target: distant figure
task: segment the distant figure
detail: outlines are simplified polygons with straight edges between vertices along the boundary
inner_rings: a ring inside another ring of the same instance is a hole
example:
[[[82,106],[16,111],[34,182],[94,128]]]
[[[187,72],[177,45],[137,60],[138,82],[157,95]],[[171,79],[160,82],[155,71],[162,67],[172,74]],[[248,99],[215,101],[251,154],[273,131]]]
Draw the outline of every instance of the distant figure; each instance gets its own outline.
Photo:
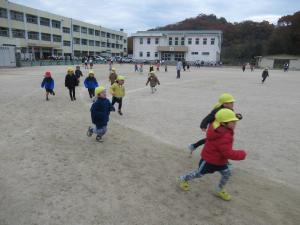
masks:
[[[76,66],[75,75],[77,79],[79,85],[80,81],[80,77],[83,76],[81,69],[80,71],[80,66]]]
[[[159,71],[160,67],[160,63],[158,62],[156,65],[156,70]]]
[[[112,60],[110,59],[108,63],[109,65],[109,72],[111,72],[112,68],[112,64],[113,64]]]
[[[140,70],[139,68],[140,71],[138,72],[143,73],[143,63],[140,64]]]
[[[186,68],[185,70],[186,66],[186,62],[187,61],[183,60],[182,65],[184,71],[186,71]]]
[[[89,60],[90,69],[93,69],[93,60],[91,56]]]
[[[190,68],[190,65],[187,61],[186,66],[187,64],[187,69],[189,72]]]
[[[84,61],[85,69],[88,69],[88,59],[86,57]]]
[[[150,74],[146,83],[146,86],[150,83],[151,92],[152,94],[157,91],[156,86],[159,85],[160,85],[160,83],[154,71],[153,70]]]
[[[284,67],[284,72],[287,72],[289,68],[289,64],[287,63],[285,63],[283,69]]]
[[[154,71],[154,67],[151,63],[150,65],[149,72],[152,73],[150,72]]]
[[[246,67],[246,65],[244,63],[242,66],[243,73],[245,71]]]
[[[177,79],[180,79],[180,74],[182,67],[182,63],[179,59],[176,66],[177,74]]]
[[[250,65],[251,72],[255,71],[254,70],[254,66],[255,65],[251,64]]]
[[[168,70],[167,64],[166,61],[164,66],[165,68],[165,72],[169,71]]]
[[[262,75],[263,80],[262,78],[262,85],[264,83],[266,79],[269,75],[268,70],[268,68],[266,67],[263,72]]]
[[[138,65],[136,64],[135,63],[134,68],[135,72],[138,72]]]

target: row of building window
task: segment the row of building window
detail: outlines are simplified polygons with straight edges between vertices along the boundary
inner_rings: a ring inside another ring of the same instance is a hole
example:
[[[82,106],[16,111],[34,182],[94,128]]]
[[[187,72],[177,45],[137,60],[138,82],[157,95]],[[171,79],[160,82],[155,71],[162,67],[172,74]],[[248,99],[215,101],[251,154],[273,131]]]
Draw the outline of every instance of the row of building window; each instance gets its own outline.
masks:
[[[100,41],[88,40],[86,39],[74,38],[73,41],[75,45],[81,45],[79,44],[83,45],[96,46],[100,46]],[[122,44],[118,44],[106,42],[101,42],[101,47],[105,47],[112,48],[122,49],[123,47],[123,45]]]
[[[104,37],[119,40],[123,40],[123,36],[121,35],[111,34],[111,33],[98,30],[96,30],[92,28],[83,27],[78,25],[73,25],[73,31],[76,32],[81,32],[82,34],[86,34],[98,36]],[[49,26],[50,28],[50,23],[53,28],[61,29],[61,21],[53,20],[48,19],[50,18],[40,17],[29,14],[25,14],[27,18],[25,18],[27,23],[38,24],[38,18],[39,20],[39,24],[43,26]],[[24,21],[24,14],[21,12],[10,10],[10,19],[18,21]],[[8,13],[7,9],[3,8],[0,8],[0,18],[8,18]],[[66,33],[70,33],[70,28],[68,27],[63,27],[63,32]],[[124,38],[124,43],[126,43],[126,41]]]
[[[146,52],[146,57],[151,57],[151,53],[150,52]],[[155,52],[154,55],[155,58],[158,58],[158,52]],[[139,56],[142,57],[143,57],[143,52],[139,52]]]
[[[202,52],[201,54],[207,56],[211,54],[208,52]],[[191,55],[199,55],[199,52],[191,52]]]
[[[178,37],[175,37],[174,40],[174,45],[179,45],[179,40],[181,45],[185,45],[185,38],[183,37],[180,38],[180,41]],[[169,37],[168,41],[169,45],[173,45],[173,38],[171,37]],[[200,43],[200,38],[195,38],[195,45],[199,45]],[[215,44],[215,38],[211,38],[210,40],[210,44],[213,45]],[[188,41],[188,45],[192,45],[192,38],[188,38],[187,41]],[[203,38],[203,45],[207,45],[207,38]],[[149,45],[151,44],[151,38],[147,38],[146,40]],[[159,44],[159,38],[155,38],[155,44]],[[144,43],[144,39],[142,38],[140,38],[140,44],[142,44]]]

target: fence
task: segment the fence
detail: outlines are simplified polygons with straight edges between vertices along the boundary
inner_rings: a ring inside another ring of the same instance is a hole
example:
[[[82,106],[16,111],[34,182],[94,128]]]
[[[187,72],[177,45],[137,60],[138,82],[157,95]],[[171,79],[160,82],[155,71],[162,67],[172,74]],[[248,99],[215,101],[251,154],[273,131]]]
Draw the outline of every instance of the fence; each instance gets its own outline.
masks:
[[[21,67],[39,66],[43,66],[60,65],[78,65],[82,64],[82,61],[80,60],[45,60],[35,61],[25,60],[21,60],[18,62],[18,66]],[[102,61],[94,61],[93,64],[103,64],[106,62]]]

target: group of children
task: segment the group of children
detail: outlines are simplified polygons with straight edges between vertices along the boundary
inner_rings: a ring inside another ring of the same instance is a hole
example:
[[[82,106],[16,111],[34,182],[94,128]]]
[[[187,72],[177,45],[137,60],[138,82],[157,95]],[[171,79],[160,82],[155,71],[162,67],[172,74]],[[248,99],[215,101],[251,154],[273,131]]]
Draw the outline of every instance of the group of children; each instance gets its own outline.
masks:
[[[219,97],[219,100],[213,109],[202,121],[200,125],[201,130],[206,132],[206,138],[200,140],[193,144],[189,145],[189,150],[191,154],[198,147],[204,144],[201,154],[199,164],[197,169],[179,177],[179,185],[182,190],[189,191],[189,181],[203,176],[210,173],[218,172],[222,175],[214,193],[218,197],[229,202],[231,198],[230,194],[223,189],[231,176],[230,164],[228,160],[244,160],[247,153],[243,150],[235,150],[232,148],[233,144],[234,132],[236,126],[236,122],[242,119],[242,115],[234,112],[234,105],[235,99],[231,94],[225,93]],[[91,99],[96,97],[90,109],[92,122],[95,127],[89,127],[86,135],[90,137],[96,133],[96,140],[102,143],[102,137],[107,131],[107,125],[109,120],[110,112],[115,111],[114,106],[118,102],[118,113],[122,116],[122,101],[125,94],[125,90],[124,85],[125,77],[117,74],[113,67],[109,76],[109,80],[111,84],[109,90],[112,96],[111,103],[106,96],[106,90],[104,86],[99,86],[93,70],[89,71],[88,76],[84,81],[84,85],[88,90],[89,95]],[[65,80],[65,85],[69,90],[71,101],[76,100],[75,93],[75,87],[79,84],[82,73],[79,67],[76,67],[75,74],[72,68],[68,68]],[[46,100],[49,100],[49,94],[55,95],[54,88],[54,81],[51,76],[51,72],[47,71],[41,85],[46,91]],[[151,69],[146,84],[150,84],[152,94],[156,91],[156,85],[161,85],[153,69]]]

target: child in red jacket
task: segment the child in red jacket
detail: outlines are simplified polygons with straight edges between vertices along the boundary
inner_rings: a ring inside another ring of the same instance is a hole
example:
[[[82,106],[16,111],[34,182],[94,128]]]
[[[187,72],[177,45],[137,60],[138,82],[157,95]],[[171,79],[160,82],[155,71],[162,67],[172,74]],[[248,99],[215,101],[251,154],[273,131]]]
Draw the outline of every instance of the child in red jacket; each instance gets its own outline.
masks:
[[[202,151],[198,169],[191,172],[185,175],[179,177],[180,185],[181,188],[186,191],[189,190],[189,185],[188,181],[197,178],[199,178],[208,173],[220,172],[221,176],[221,179],[216,189],[215,195],[222,199],[228,201],[232,198],[224,189],[224,187],[229,179],[229,177],[232,175],[228,166],[228,159],[235,160],[244,160],[246,156],[246,152],[242,150],[232,150],[233,142],[234,130],[236,125],[236,121],[240,120],[236,116],[236,115],[232,110],[223,108],[218,111],[215,116],[215,120],[209,127],[207,132],[205,145]]]

